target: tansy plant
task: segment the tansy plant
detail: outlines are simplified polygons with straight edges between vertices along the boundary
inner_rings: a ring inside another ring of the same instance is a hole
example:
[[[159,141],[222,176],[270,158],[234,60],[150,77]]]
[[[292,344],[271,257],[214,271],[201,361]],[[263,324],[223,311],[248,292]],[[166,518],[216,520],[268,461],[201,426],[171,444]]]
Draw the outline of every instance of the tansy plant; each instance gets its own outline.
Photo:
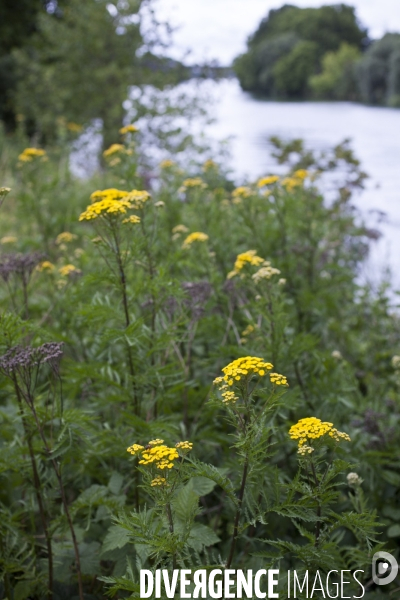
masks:
[[[230,568],[234,557],[236,543],[239,533],[239,527],[247,481],[255,476],[257,470],[268,455],[269,447],[269,426],[268,419],[272,414],[272,409],[276,406],[284,388],[288,385],[287,378],[283,375],[272,371],[273,365],[260,357],[247,356],[235,360],[222,369],[223,375],[216,378],[213,383],[218,389],[223,404],[227,410],[228,420],[234,429],[235,447],[238,453],[243,467],[231,542],[228,556],[226,560],[226,568]]]

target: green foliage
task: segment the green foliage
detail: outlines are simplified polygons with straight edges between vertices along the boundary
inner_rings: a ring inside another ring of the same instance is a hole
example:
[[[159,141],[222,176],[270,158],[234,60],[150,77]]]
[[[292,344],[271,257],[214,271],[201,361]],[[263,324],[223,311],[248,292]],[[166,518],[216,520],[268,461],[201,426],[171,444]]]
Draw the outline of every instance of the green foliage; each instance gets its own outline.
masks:
[[[367,51],[358,66],[358,74],[359,86],[362,98],[366,102],[372,104],[392,104],[396,105],[396,98],[399,93],[399,79],[398,60],[400,44],[400,34],[385,34],[382,39],[373,43]]]
[[[322,73],[312,76],[309,81],[310,86],[316,97],[337,100],[357,99],[357,89],[355,75],[355,65],[362,55],[357,48],[344,42],[336,52],[328,52],[322,59]]]
[[[400,326],[385,285],[375,291],[360,283],[358,275],[376,233],[367,228],[352,204],[352,193],[362,187],[365,176],[346,142],[321,155],[305,148],[301,140],[273,140],[275,159],[287,169],[287,177],[268,178],[236,188],[216,162],[193,163],[187,172],[172,160],[154,168],[150,198],[133,194],[116,199],[116,192],[144,191],[147,157],[139,154],[141,132],[128,132],[105,158],[106,167],[91,180],[77,181],[68,173],[68,145],[24,161],[19,159],[24,139],[1,141],[5,178],[12,191],[2,197],[0,232],[0,598],[70,598],[139,597],[139,569],[227,567],[256,570],[267,566],[324,573],[334,569],[363,569],[362,583],[369,583],[371,556],[378,548],[398,553],[399,521]],[[350,435],[351,441],[314,440],[311,455],[300,455],[288,433],[294,422],[313,415]],[[240,376],[219,391],[211,384],[225,366],[243,356],[259,357],[275,365],[263,373]],[[162,438],[170,451],[171,469],[141,462],[150,440]],[[115,212],[78,222],[87,207],[101,210],[91,192],[106,189]],[[335,197],[328,202],[321,190],[321,174],[338,178]],[[63,343],[61,356],[50,355],[49,342]],[[286,376],[289,386],[274,384],[271,372]],[[178,440],[188,440],[194,447],[175,450]],[[238,397],[223,403],[227,389]],[[141,447],[133,456],[125,450],[135,444]],[[388,597],[395,583],[381,593]]]
[[[274,97],[290,97],[303,98],[308,96],[310,91],[308,82],[311,77],[318,74],[325,54],[339,52],[340,67],[346,70],[348,60],[344,60],[342,47],[350,46],[361,51],[366,38],[366,31],[359,26],[352,7],[342,4],[333,6],[325,6],[318,8],[300,8],[288,5],[270,11],[267,17],[262,20],[257,30],[248,40],[248,51],[235,60],[234,67],[243,89],[255,91]]]

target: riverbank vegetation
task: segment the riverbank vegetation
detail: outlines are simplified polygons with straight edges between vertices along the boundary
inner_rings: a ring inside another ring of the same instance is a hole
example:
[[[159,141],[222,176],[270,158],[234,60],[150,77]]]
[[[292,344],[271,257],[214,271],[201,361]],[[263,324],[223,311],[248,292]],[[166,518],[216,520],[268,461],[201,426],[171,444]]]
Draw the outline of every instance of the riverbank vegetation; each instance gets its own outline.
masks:
[[[359,101],[371,104],[396,107],[400,105],[400,33],[387,33],[379,40],[372,40],[368,37],[367,30],[360,25],[352,7],[340,4],[318,8],[300,8],[288,5],[270,11],[267,17],[262,20],[257,30],[248,40],[248,51],[235,60],[234,68],[243,89],[259,93],[269,98],[280,99],[310,99]]]
[[[3,181],[0,232],[0,512],[0,599],[83,599],[139,597],[139,569],[281,568],[283,591],[287,569],[325,574],[332,569],[364,570],[358,576],[371,598],[379,598],[397,588],[395,583],[379,591],[371,578],[371,556],[382,548],[396,554],[400,537],[399,516],[400,325],[397,314],[391,310],[385,286],[375,292],[358,281],[358,272],[377,233],[367,228],[352,204],[352,193],[361,186],[365,177],[347,145],[338,146],[329,156],[313,155],[298,140],[287,145],[275,139],[277,160],[288,170],[285,177],[267,173],[259,180],[235,187],[222,166],[210,158],[185,170],[171,157],[151,171],[139,152],[141,133],[135,124],[127,124],[104,154],[105,168],[89,180],[74,180],[67,167],[71,141],[58,148],[25,147],[24,138],[2,140],[0,160]],[[335,197],[327,204],[320,189],[320,175],[325,172],[341,180]],[[359,596],[360,588],[354,582],[345,590]]]

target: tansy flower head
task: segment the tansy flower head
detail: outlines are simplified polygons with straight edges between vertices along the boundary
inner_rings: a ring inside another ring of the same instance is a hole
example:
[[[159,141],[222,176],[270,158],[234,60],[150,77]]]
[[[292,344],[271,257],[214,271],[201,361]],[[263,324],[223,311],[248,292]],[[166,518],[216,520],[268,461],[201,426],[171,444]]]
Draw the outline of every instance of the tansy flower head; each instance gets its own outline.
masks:
[[[262,266],[256,273],[252,275],[252,279],[256,282],[254,283],[258,283],[262,280],[265,279],[269,280],[273,275],[279,275],[281,271],[277,269],[272,267],[268,261],[264,261]]]
[[[69,232],[63,232],[57,236],[55,243],[59,245],[63,243],[68,243],[72,241],[78,237],[76,235]]]
[[[203,171],[206,172],[210,170],[217,170],[218,168],[218,166],[213,160],[209,159],[203,164]]]
[[[259,188],[276,183],[278,180],[279,182],[279,176],[273,175],[274,176],[269,176],[262,178],[258,181],[257,185]]]
[[[40,272],[50,272],[54,271],[55,267],[50,261],[42,261],[36,268],[36,270]]]
[[[187,441],[177,442],[176,447],[178,449],[190,451],[193,447],[193,443]]]
[[[309,417],[298,420],[298,423],[292,426],[289,431],[290,438],[294,440],[298,440],[299,452],[300,454],[310,453],[309,450],[300,452],[300,449],[312,443],[312,440],[316,440],[327,436],[337,442],[340,442],[341,440],[350,441],[350,438],[347,433],[341,432],[334,428],[332,423],[328,422],[323,422],[319,419],[315,417]]]
[[[184,180],[182,185],[179,189],[179,192],[184,192],[188,189],[193,188],[191,189],[196,188],[205,189],[207,186],[205,182],[199,177],[194,177],[196,178],[188,178]]]
[[[214,384],[218,386],[220,391],[241,383],[251,378],[252,376],[257,375],[261,377],[265,376],[267,371],[273,368],[272,364],[259,357],[246,356],[235,360],[222,369],[224,376],[215,378]],[[229,395],[224,391],[225,402],[233,401],[233,397]]]
[[[121,135],[125,135],[128,133],[134,133],[140,130],[135,126],[136,125],[130,124],[123,127],[119,130],[119,132]]]
[[[5,196],[10,193],[11,189],[12,188],[6,187],[0,187],[0,198]]]
[[[167,169],[171,168],[177,164],[172,160],[168,159],[164,159],[160,164],[160,168],[163,169]]]
[[[59,273],[64,277],[66,277],[75,274],[77,275],[81,273],[81,271],[71,264],[67,264],[59,269]]]
[[[102,153],[105,158],[109,158],[109,157],[114,155],[115,154],[120,153],[125,151],[125,147],[124,145],[115,143],[116,144],[113,144],[107,149]]]
[[[181,224],[179,224],[172,229],[172,233],[174,234],[187,233],[189,230],[185,225]]]
[[[308,171],[304,169],[299,169],[294,172],[294,177],[298,179],[303,180],[308,176]]]
[[[233,201],[235,203],[240,203],[242,199],[250,198],[253,194],[252,189],[246,186],[240,186],[235,189],[232,193]]]
[[[136,215],[132,215],[127,218],[123,219],[122,223],[125,224],[136,224],[140,223],[141,219]]]
[[[258,266],[264,263],[264,259],[260,257],[256,254],[256,250],[249,250],[245,252],[238,255],[235,262],[233,271],[228,274],[228,279],[229,279],[239,274],[242,269],[247,265],[254,266]]]
[[[151,482],[151,487],[164,486],[168,486],[167,480],[163,477],[159,476],[156,476]]]
[[[184,241],[182,246],[183,248],[187,248],[191,246],[194,242],[206,242],[209,238],[210,237],[206,234],[201,232],[194,232],[190,234],[189,234]]]
[[[270,373],[270,379],[271,383],[272,383],[279,386],[284,385],[284,386],[288,385],[286,376],[276,373]]]
[[[18,159],[22,162],[30,162],[32,161],[36,158],[42,158],[46,156],[46,151],[42,149],[32,148],[26,148],[18,157]]]

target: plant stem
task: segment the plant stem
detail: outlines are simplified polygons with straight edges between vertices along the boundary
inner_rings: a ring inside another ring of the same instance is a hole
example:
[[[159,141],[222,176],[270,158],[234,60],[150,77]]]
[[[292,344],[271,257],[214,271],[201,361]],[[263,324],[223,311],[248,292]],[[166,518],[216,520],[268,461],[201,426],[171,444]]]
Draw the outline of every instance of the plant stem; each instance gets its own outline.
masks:
[[[33,398],[29,398],[28,404],[31,410],[35,420],[37,428],[48,456],[53,467],[58,483],[61,497],[68,523],[71,534],[74,550],[76,565],[80,600],[84,600],[81,567],[79,551],[77,540],[71,516],[69,510],[60,468],[55,459],[51,457],[51,450],[49,446],[42,426],[38,418],[34,405]]]
[[[25,418],[21,396],[17,381],[15,375],[13,378],[14,387],[19,407],[19,410],[27,442],[32,469],[34,487],[39,509],[39,512],[46,541],[48,560],[48,576],[49,580],[48,584],[49,590],[47,599],[52,600],[53,596],[53,565],[52,544],[51,537],[49,533],[41,490],[41,483],[38,471],[30,434],[28,425]]]
[[[319,500],[316,501],[318,502],[317,515],[318,519],[316,523],[315,534],[316,537],[314,545],[315,547],[318,546],[319,539],[320,535],[321,521],[319,520],[321,516],[321,506],[319,502]],[[311,459],[311,466],[315,484],[317,490],[319,487],[318,481],[313,461]]]
[[[166,505],[166,510],[169,526],[169,531],[171,535],[174,533],[174,526],[171,508],[169,501]],[[173,569],[177,568],[176,567],[176,557],[174,552],[173,557]]]
[[[242,507],[243,498],[244,494],[249,464],[248,458],[246,455],[243,471],[241,485],[238,496],[238,505],[235,517],[234,525],[234,529],[232,537],[229,555],[226,564],[226,569],[230,568],[233,558],[237,540],[239,523]]]

